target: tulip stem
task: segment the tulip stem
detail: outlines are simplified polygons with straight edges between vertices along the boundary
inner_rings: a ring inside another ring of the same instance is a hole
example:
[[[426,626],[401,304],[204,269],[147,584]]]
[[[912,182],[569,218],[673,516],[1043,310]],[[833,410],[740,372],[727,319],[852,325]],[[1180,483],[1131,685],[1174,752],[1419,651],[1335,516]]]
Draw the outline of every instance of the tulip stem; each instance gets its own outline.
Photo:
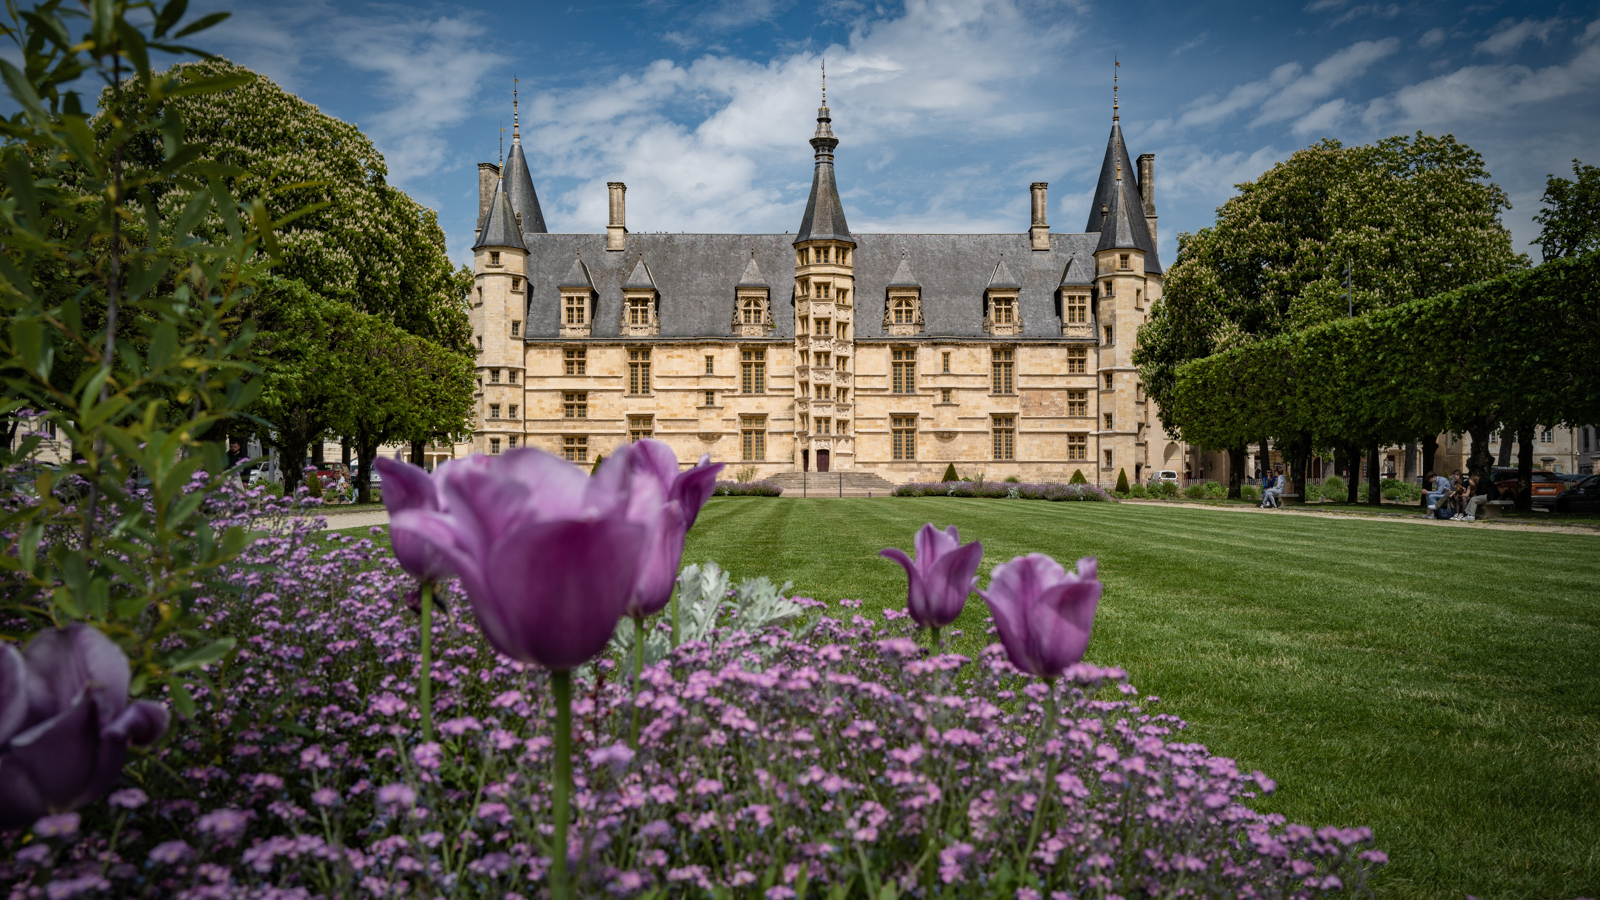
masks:
[[[1049,740],[1055,729],[1057,716],[1054,679],[1047,679],[1045,683],[1049,690],[1044,702],[1044,712],[1041,724],[1039,745],[1046,755],[1046,768],[1044,781],[1036,802],[1028,839],[1018,864],[1019,875],[1027,871],[1028,861],[1037,842],[1043,824],[1044,810],[1051,795],[1051,788],[1056,772],[1057,757],[1049,752]]]
[[[571,716],[572,687],[570,670],[551,671],[551,677],[557,715],[555,741],[555,775],[552,793],[552,808],[554,823],[551,876],[552,897],[556,900],[566,900],[569,894],[567,863],[569,804],[572,779],[571,746],[572,723]]]
[[[942,653],[942,638],[940,626],[932,626],[932,642],[935,653]]]
[[[421,668],[418,695],[423,743],[433,742],[432,704],[431,693],[431,632],[433,601],[433,582],[424,582],[420,588],[421,607],[420,618],[420,658]]]
[[[633,697],[630,731],[630,748],[637,752],[640,740],[640,715],[637,701],[641,686],[644,656],[645,632],[643,616],[635,616],[634,620],[634,645],[632,681]]]
[[[681,591],[675,589],[671,599],[672,621],[672,631],[671,646],[674,650],[679,646],[680,638],[679,599]]]

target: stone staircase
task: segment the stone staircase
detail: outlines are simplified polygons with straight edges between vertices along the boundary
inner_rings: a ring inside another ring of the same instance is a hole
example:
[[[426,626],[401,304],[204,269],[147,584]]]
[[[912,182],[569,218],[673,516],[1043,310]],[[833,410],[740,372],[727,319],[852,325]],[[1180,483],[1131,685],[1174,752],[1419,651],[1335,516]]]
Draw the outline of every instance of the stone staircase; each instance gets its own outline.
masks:
[[[821,472],[792,472],[771,476],[764,479],[776,483],[783,488],[783,498],[871,497],[875,498],[889,496],[895,487],[893,483],[874,473],[858,471]]]

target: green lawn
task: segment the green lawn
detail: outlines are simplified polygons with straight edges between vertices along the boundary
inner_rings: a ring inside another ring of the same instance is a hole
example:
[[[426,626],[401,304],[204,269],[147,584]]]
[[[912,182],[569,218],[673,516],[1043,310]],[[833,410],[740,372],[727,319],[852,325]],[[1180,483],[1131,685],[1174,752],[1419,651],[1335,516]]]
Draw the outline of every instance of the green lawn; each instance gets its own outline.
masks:
[[[1370,825],[1394,861],[1378,883],[1381,896],[1415,898],[1600,896],[1600,537],[1449,528],[1132,505],[955,499],[799,500],[717,498],[705,508],[689,539],[685,562],[714,559],[739,578],[761,574],[794,581],[796,593],[823,599],[860,598],[870,607],[904,604],[904,574],[876,551],[893,543],[909,549],[912,532],[925,521],[958,525],[965,539],[985,542],[984,584],[993,564],[1030,551],[1044,552],[1069,565],[1081,555],[1098,555],[1105,589],[1089,659],[1125,667],[1137,685],[1191,724],[1189,737],[1276,778],[1280,788],[1266,806],[1308,825]],[[960,620],[958,648],[968,653],[985,642],[986,609],[975,597]]]

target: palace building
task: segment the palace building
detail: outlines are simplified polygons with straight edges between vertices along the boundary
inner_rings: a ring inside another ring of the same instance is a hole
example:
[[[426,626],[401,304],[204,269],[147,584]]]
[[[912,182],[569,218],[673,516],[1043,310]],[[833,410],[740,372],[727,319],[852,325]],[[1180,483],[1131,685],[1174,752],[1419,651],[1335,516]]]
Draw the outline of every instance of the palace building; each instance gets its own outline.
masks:
[[[817,117],[814,178],[805,211],[795,234],[640,234],[625,225],[625,185],[610,183],[610,222],[604,234],[552,234],[547,230],[516,124],[504,167],[482,162],[471,321],[478,350],[474,451],[493,454],[520,446],[536,446],[584,465],[624,442],[651,437],[671,445],[686,466],[703,455],[764,477],[789,472],[865,471],[896,483],[938,479],[952,461],[962,475],[1063,482],[1079,470],[1090,482],[1110,486],[1124,469],[1131,480],[1145,480],[1161,468],[1182,471],[1186,448],[1165,438],[1131,359],[1138,329],[1161,294],[1162,269],[1157,252],[1153,154],[1130,158],[1115,109],[1097,188],[1082,233],[1053,232],[1047,222],[1047,184],[1031,185],[1031,223],[1009,234],[867,234],[852,232],[834,179],[836,137],[825,95]]]

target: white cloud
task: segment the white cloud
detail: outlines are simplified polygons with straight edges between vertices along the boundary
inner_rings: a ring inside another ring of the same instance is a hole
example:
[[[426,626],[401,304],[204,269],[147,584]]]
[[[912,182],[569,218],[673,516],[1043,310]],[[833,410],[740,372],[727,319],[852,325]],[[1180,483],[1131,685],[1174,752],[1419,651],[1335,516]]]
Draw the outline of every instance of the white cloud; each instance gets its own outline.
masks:
[[[1220,98],[1214,95],[1200,99],[1179,117],[1175,124],[1180,127],[1215,125],[1241,112],[1256,110],[1252,125],[1262,125],[1299,118],[1315,109],[1319,112],[1333,108],[1322,101],[1367,71],[1376,62],[1396,52],[1401,43],[1393,37],[1377,41],[1362,41],[1333,53],[1306,72],[1298,62],[1279,65],[1266,78],[1236,86]]]
[[[463,165],[450,157],[449,132],[473,114],[484,89],[484,78],[507,61],[486,48],[492,21],[471,12],[442,16],[390,7],[338,5],[326,0],[298,0],[266,7],[239,3],[231,18],[209,35],[224,54],[269,76],[290,91],[302,91],[311,79],[330,77],[321,64],[329,58],[376,76],[375,97],[381,99],[375,119],[360,123],[385,155],[391,179],[401,186],[441,169]]]
[[[924,136],[991,141],[1006,135],[1034,135],[1051,123],[1052,99],[1023,89],[1057,60],[1074,35],[1071,27],[1043,25],[1030,0],[908,0],[902,15],[887,19],[857,21],[845,44],[799,51],[760,62],[710,52],[682,65],[664,59],[606,81],[540,95],[523,130],[541,176],[574,179],[577,185],[548,199],[546,213],[554,228],[590,231],[603,225],[606,213],[604,181],[627,182],[630,227],[641,230],[728,232],[795,225],[811,172],[809,138],[818,101],[819,63],[826,58],[830,104],[841,141],[840,162],[865,169],[872,160],[886,163],[879,170],[896,176],[884,155],[894,142]],[[994,224],[971,219],[956,200],[968,185],[958,173],[940,173],[906,206],[869,195],[858,197],[851,225],[863,229],[916,227],[945,231],[969,231]],[[688,102],[708,111],[691,122],[676,120],[668,112]],[[892,190],[881,178],[874,189]]]
[[[1447,38],[1447,34],[1444,29],[1436,27],[1424,33],[1418,40],[1417,45],[1420,49],[1429,50],[1437,47],[1443,43]]]
[[[1508,19],[1501,22],[1491,36],[1476,46],[1477,51],[1496,55],[1505,55],[1515,52],[1529,39],[1536,39],[1544,44],[1548,44],[1551,31],[1562,21],[1558,18],[1543,20],[1528,19],[1520,21]]]

